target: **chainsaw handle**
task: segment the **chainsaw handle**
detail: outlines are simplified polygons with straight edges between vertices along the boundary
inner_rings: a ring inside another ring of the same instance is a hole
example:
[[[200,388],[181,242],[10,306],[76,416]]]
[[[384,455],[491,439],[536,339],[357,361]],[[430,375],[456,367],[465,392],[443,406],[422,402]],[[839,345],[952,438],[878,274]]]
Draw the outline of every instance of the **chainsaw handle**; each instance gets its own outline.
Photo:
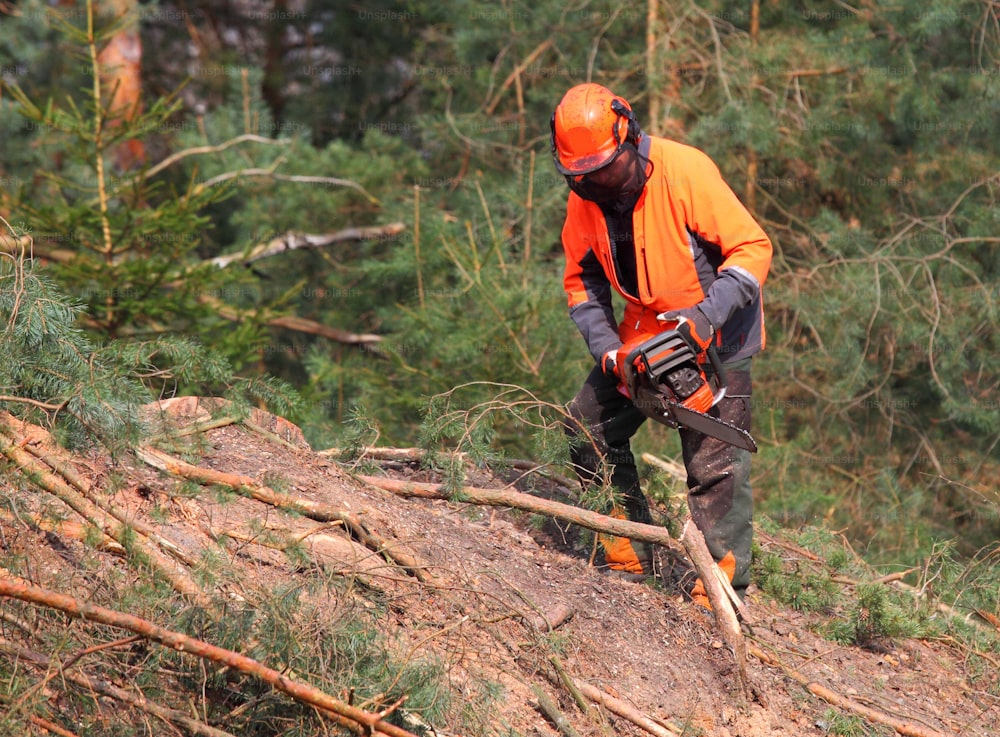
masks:
[[[638,377],[636,373],[636,362],[642,354],[642,345],[637,345],[630,350],[620,368],[622,372],[622,384],[626,390],[630,398],[634,398],[637,394],[637,389]]]
[[[728,384],[728,375],[726,370],[718,355],[714,342],[707,347],[706,352],[709,362],[716,375],[718,383],[718,390],[714,393],[713,406],[725,397]]]

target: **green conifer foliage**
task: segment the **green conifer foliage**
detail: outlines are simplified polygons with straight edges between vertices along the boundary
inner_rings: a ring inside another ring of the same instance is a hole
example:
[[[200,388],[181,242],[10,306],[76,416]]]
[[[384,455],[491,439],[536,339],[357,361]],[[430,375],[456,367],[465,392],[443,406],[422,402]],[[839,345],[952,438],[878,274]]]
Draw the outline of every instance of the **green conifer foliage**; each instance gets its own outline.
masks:
[[[121,339],[99,343],[78,326],[86,306],[65,294],[38,266],[37,262],[24,252],[0,255],[0,318],[5,326],[0,338],[0,408],[21,419],[53,428],[61,442],[73,446],[99,442],[116,452],[145,438],[141,407],[158,398],[172,395],[184,388],[222,394],[235,404],[233,411],[240,411],[252,400],[287,415],[299,411],[299,398],[286,383],[264,375],[245,379],[237,378],[226,360],[202,344],[185,337],[161,336],[154,340]]]
[[[54,419],[65,443],[77,444],[97,437],[110,447],[120,447],[139,438],[140,430],[138,407],[151,400],[149,391],[135,376],[133,371],[149,370],[150,364],[129,366],[119,361],[115,345],[100,350],[75,323],[83,307],[57,290],[48,278],[38,272],[30,259],[8,255],[0,258],[0,317],[4,324],[0,355],[0,408],[26,419],[47,424]]]
[[[776,257],[764,292],[769,345],[755,365],[755,432],[763,447],[755,465],[761,508],[793,523],[819,516],[866,539],[893,526],[894,546],[911,534],[955,525],[972,548],[996,537],[996,387],[997,206],[1000,128],[999,35],[989,12],[976,0],[849,7],[825,2],[763,3],[757,28],[746,3],[712,0],[691,4],[658,3],[656,25],[646,29],[648,8],[611,3],[493,3],[458,0],[330,9],[318,2],[260,32],[260,22],[211,3],[184,19],[203,35],[190,38],[184,23],[148,22],[154,87],[173,90],[190,71],[186,103],[149,134],[162,148],[151,161],[204,146],[212,149],[146,174],[136,188],[111,180],[107,219],[118,254],[107,260],[103,222],[93,209],[93,141],[37,122],[76,121],[64,93],[45,95],[54,77],[69,84],[80,118],[92,132],[93,110],[71,85],[88,85],[87,66],[20,46],[19,38],[50,44],[52,31],[18,17],[19,39],[1,41],[28,64],[4,76],[33,101],[56,98],[50,111],[11,127],[12,94],[0,99],[1,165],[10,181],[6,199],[33,208],[37,254],[88,253],[57,263],[51,272],[88,302],[86,327],[112,335],[186,334],[217,346],[239,370],[272,371],[304,387],[310,410],[303,422],[315,443],[335,442],[343,421],[362,409],[388,441],[411,445],[419,437],[427,399],[469,383],[469,406],[493,399],[484,387],[510,382],[553,404],[569,400],[591,361],[565,312],[559,235],[567,189],[549,160],[549,116],[564,90],[580,81],[600,81],[629,99],[644,127],[707,150],[774,239]],[[389,237],[287,253],[246,267],[206,268],[203,259],[241,252],[289,231],[322,233],[389,222],[406,225]],[[341,342],[268,324],[287,315],[382,340]],[[514,453],[533,446],[511,417],[489,441]],[[639,449],[676,455],[671,433],[642,429]],[[170,218],[177,243],[156,242]]]
[[[25,27],[58,28],[60,36],[50,43],[76,60],[74,77],[60,80],[70,88],[43,88],[38,92],[53,95],[42,104],[27,89],[39,81],[27,73],[24,88],[16,78],[7,82],[2,118],[9,127],[15,115],[36,156],[25,160],[14,180],[20,185],[10,193],[13,222],[32,237],[35,256],[50,263],[49,276],[83,304],[79,324],[99,340],[123,338],[155,342],[166,336],[193,345],[203,343],[239,370],[256,363],[268,337],[256,279],[248,269],[216,267],[207,257],[218,252],[211,231],[222,224],[232,183],[255,172],[272,173],[277,155],[269,152],[287,143],[238,130],[228,139],[184,137],[185,127],[178,124],[181,102],[173,95],[147,101],[144,113],[130,118],[108,114],[101,90],[94,81],[98,49],[117,26],[94,16],[89,9],[64,16],[40,11],[22,15]],[[165,143],[192,144],[131,169],[118,169],[114,156],[117,147],[128,141],[145,141],[148,151],[161,152]],[[230,148],[242,149],[232,169],[224,168],[235,159],[220,155]],[[226,385],[198,387],[204,391],[225,391]],[[77,91],[70,86],[75,78],[85,82]],[[226,135],[229,126],[219,124],[217,134]]]

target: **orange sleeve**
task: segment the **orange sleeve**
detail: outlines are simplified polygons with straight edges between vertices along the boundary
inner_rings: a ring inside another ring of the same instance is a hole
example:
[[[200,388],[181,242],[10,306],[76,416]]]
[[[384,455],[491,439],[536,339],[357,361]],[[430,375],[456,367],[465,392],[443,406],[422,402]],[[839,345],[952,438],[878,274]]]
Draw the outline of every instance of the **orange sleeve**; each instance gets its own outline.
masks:
[[[768,275],[772,256],[772,245],[768,236],[725,181],[715,163],[705,154],[697,149],[686,148],[686,160],[682,165],[688,177],[685,220],[698,236],[709,242],[719,244],[724,260],[718,271],[734,268],[753,278],[758,288],[762,287]]]

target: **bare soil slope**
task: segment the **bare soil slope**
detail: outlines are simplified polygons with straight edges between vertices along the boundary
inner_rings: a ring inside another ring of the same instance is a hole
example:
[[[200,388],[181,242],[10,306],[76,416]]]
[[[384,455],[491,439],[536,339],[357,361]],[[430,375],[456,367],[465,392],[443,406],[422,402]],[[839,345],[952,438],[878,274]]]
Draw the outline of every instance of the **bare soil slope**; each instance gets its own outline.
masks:
[[[873,725],[884,717],[894,720],[861,734],[992,736],[1000,719],[1000,702],[967,679],[965,653],[937,642],[905,641],[879,652],[838,645],[814,634],[818,618],[779,607],[751,588],[748,671],[753,693],[745,700],[736,687],[732,654],[719,639],[712,618],[689,602],[674,580],[636,585],[607,577],[591,564],[578,530],[530,519],[524,512],[399,496],[358,480],[336,461],[309,448],[296,427],[278,418],[257,412],[250,420],[185,434],[164,448],[202,470],[231,474],[300,502],[300,514],[186,479],[130,454],[115,462],[98,453],[66,460],[96,494],[108,492],[113,507],[156,530],[167,545],[186,552],[187,568],[210,595],[241,603],[316,572],[275,547],[274,539],[294,539],[322,569],[355,582],[352,596],[378,602],[380,628],[403,658],[430,657],[444,664],[455,704],[446,723],[432,724],[437,734],[554,735],[703,735],[713,737],[809,736],[829,734],[831,698],[842,716],[860,711]],[[42,530],[55,502],[50,495],[12,483],[8,474],[0,487],[10,511],[0,518],[0,550],[8,561],[21,560],[20,577],[83,599],[101,599],[103,587],[134,581],[112,543],[95,548],[73,537],[71,525]],[[0,599],[8,615],[0,620],[0,642],[32,644],[24,623],[27,607]],[[133,710],[103,697],[109,734],[128,734],[126,724],[141,724]],[[423,481],[437,480],[415,463],[399,462],[364,471]],[[225,559],[235,574],[216,584],[197,573],[206,552]],[[187,399],[170,408],[183,427],[209,419],[204,405]],[[496,698],[488,704],[472,700],[483,681],[495,684]],[[585,713],[567,685],[580,686],[586,702],[604,704]],[[309,510],[341,510],[341,518],[319,523]],[[0,648],[0,669],[10,673],[18,656]],[[135,734],[184,734],[185,728],[175,724]],[[498,478],[472,476],[474,486],[503,486]],[[21,447],[45,446],[44,438],[26,436]],[[463,697],[478,713],[461,716]],[[547,696],[552,705],[547,716],[539,705]],[[52,693],[72,686],[49,683]],[[187,694],[192,705],[205,694]],[[51,713],[60,714],[56,695]]]

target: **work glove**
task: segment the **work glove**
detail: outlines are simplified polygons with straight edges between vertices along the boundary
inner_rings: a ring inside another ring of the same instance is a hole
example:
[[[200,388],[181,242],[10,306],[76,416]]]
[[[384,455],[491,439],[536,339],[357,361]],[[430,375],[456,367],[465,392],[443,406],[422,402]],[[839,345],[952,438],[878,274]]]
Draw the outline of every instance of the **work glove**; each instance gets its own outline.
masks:
[[[618,349],[612,349],[605,353],[601,360],[601,371],[609,378],[621,379],[617,362],[617,353]]]
[[[665,312],[658,315],[657,320],[664,322],[676,322],[676,331],[696,355],[703,355],[712,343],[716,330],[707,317],[696,305],[695,307]]]
[[[618,353],[622,348],[611,350],[604,354],[601,360],[601,369],[607,378],[618,380],[617,389],[620,394],[628,399],[632,398],[628,389],[624,384],[624,379],[621,373],[621,369],[618,363]]]

